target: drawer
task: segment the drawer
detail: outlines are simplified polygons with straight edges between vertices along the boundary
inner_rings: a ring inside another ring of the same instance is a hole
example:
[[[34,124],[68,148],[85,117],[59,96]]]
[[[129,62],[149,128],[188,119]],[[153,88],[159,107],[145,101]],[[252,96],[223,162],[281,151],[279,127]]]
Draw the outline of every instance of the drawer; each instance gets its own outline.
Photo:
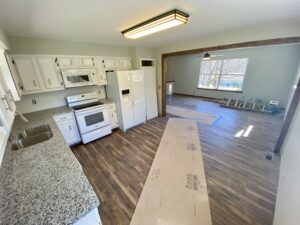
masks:
[[[74,114],[73,112],[69,112],[67,113],[56,115],[53,116],[54,119],[57,123],[71,120],[74,120]]]

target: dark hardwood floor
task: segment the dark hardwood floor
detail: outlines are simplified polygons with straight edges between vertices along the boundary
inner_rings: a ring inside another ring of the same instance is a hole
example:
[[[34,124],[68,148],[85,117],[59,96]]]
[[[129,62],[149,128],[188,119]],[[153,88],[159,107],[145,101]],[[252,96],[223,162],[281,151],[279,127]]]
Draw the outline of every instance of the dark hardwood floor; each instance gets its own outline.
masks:
[[[167,98],[167,103],[203,112],[220,115],[221,119],[212,125],[198,124],[200,141],[202,150],[213,224],[218,225],[271,225],[273,220],[279,170],[280,157],[276,156],[270,161],[265,159],[266,151],[272,151],[279,135],[282,124],[282,118],[270,115],[258,113],[234,110],[220,107],[215,103],[203,101],[199,98],[175,95]],[[165,117],[159,117],[139,126],[129,130],[125,133],[119,130],[113,132],[113,134],[88,144],[73,146],[72,150],[81,164],[90,182],[101,201],[100,210],[101,218],[104,225],[129,225],[133,213],[149,171],[158,146],[168,119],[172,114]],[[253,125],[253,129],[249,136],[237,138],[234,134],[243,129],[247,129],[248,125]]]

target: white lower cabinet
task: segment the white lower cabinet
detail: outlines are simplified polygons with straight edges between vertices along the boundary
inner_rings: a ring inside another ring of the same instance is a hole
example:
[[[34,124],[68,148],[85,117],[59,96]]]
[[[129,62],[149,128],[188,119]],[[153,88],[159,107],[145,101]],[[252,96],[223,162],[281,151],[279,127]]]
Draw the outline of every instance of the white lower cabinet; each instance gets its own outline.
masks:
[[[68,145],[72,145],[80,142],[81,140],[81,138],[78,129],[75,117],[73,112],[63,113],[65,114],[56,115],[55,114],[54,119],[60,130],[65,140]]]
[[[113,129],[118,127],[118,120],[117,116],[115,103],[108,103],[108,110],[109,116],[111,127],[111,129]]]

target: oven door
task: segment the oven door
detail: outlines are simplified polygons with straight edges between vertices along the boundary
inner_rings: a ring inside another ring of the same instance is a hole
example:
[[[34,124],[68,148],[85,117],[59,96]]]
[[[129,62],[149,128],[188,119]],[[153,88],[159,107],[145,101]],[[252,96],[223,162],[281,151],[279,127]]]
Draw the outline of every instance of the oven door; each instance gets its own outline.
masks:
[[[92,108],[87,108],[79,111],[75,111],[75,113],[79,128],[81,134],[84,134],[91,131],[101,128],[105,126],[110,125],[108,111],[106,107],[96,107]]]
[[[93,84],[91,76],[88,72],[87,74],[63,74],[63,78],[64,82],[66,88],[74,87],[85,86],[91,85]]]

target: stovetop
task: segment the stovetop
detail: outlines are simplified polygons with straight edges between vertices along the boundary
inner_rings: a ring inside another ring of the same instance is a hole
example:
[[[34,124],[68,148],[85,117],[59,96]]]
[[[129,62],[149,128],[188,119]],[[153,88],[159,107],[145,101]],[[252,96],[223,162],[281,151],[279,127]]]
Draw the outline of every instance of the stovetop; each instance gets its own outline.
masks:
[[[90,107],[92,107],[101,105],[105,104],[99,101],[97,101],[95,102],[90,103],[74,106],[71,107],[75,110],[78,110]]]

